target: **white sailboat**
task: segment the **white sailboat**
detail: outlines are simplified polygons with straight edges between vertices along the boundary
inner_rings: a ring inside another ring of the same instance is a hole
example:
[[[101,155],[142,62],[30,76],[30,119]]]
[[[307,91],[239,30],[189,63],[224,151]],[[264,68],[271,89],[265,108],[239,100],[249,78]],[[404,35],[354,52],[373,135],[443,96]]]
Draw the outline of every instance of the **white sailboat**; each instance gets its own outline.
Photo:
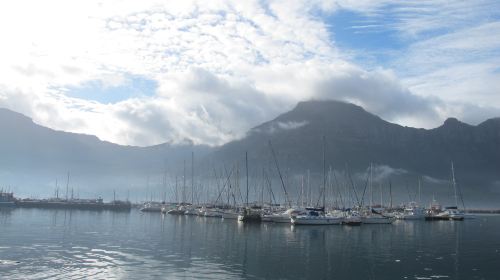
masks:
[[[452,161],[451,163],[452,179],[452,183],[454,190],[455,206],[444,207],[446,208],[444,210],[437,213],[433,213],[431,212],[427,217],[426,215],[426,220],[464,220],[465,216],[465,213],[458,209],[458,198],[457,189],[454,171],[454,165]]]
[[[403,212],[399,213],[394,216],[398,219],[405,220],[421,220],[425,219],[426,213],[424,208],[417,206],[419,205],[415,202],[410,202],[405,208],[404,206]]]
[[[294,225],[339,225],[343,223],[344,217],[330,214],[325,212],[326,196],[326,160],[325,156],[326,148],[326,141],[323,136],[323,191],[322,189],[323,206],[320,208],[306,208],[306,213],[302,215],[294,216],[291,217],[291,223]]]
[[[361,222],[364,224],[392,224],[396,218],[392,217],[386,216],[381,213],[378,212],[373,209],[373,187],[372,183],[373,179],[372,171],[373,167],[371,163],[370,166],[370,170],[369,185],[371,198],[370,199],[370,206],[366,210],[361,212],[360,214]]]
[[[307,207],[305,215],[291,216],[291,223],[294,225],[339,225],[343,223],[344,219],[342,216],[338,216],[329,214],[325,214],[324,208],[311,208]]]
[[[289,223],[291,222],[291,218],[298,215],[306,213],[305,209],[295,208],[290,208],[285,211],[280,213],[276,213],[264,214],[262,216],[262,221],[278,223]]]

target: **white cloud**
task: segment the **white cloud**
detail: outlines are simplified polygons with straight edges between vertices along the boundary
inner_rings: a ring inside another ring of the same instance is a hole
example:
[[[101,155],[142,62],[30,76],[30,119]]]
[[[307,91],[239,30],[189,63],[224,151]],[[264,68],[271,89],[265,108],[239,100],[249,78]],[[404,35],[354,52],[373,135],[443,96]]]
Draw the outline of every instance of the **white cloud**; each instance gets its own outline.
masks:
[[[351,50],[338,49],[327,23],[318,14],[334,15],[339,9],[349,9],[381,19],[388,2],[356,1],[186,1],[167,4],[163,1],[89,1],[71,2],[54,0],[50,1],[11,1],[0,4],[0,32],[3,36],[0,53],[0,105],[32,116],[36,122],[54,128],[97,135],[102,139],[123,144],[148,145],[169,141],[184,141],[187,137],[197,143],[220,144],[242,136],[250,128],[291,108],[299,101],[314,98],[333,98],[355,102],[389,120],[429,127],[438,123],[446,113],[455,112],[465,116],[467,110],[455,109],[469,106],[468,96],[473,88],[477,89],[475,96],[481,98],[476,108],[492,105],[488,112],[494,112],[500,105],[494,102],[488,85],[498,85],[498,61],[479,60],[475,65],[465,60],[455,63],[455,59],[466,52],[475,52],[479,56],[498,50],[497,25],[485,21],[474,27],[432,38],[422,35],[434,29],[460,26],[485,12],[476,5],[438,2],[412,3],[407,6],[395,5],[393,24],[387,27],[400,31],[401,37],[420,38],[394,67],[398,73],[383,67],[365,70],[349,61]],[[67,91],[97,80],[106,89],[128,84],[128,76],[139,76],[155,81],[159,85],[152,96],[133,97],[122,101],[108,104],[68,97]],[[436,57],[443,61],[447,68],[431,66]],[[451,108],[442,100],[452,100],[461,104]],[[456,97],[439,93],[457,89]],[[453,73],[460,82],[453,83]],[[434,14],[447,8],[449,12]]]

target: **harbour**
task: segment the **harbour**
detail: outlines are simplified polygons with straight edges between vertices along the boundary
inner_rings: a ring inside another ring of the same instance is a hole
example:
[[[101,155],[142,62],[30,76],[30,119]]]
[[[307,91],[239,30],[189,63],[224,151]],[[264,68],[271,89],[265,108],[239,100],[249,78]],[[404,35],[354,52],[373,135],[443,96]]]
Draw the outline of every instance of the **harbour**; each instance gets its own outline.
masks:
[[[476,219],[463,222],[435,221],[436,222],[398,220],[389,226],[365,225],[358,227],[328,226],[297,226],[279,223],[239,223],[234,220],[185,215],[163,215],[159,213],[146,213],[133,209],[129,212],[19,208],[0,211],[0,270],[4,279],[74,279],[83,278],[106,279],[285,279],[330,279],[332,274],[341,279],[497,279],[497,264],[500,257],[500,243],[496,235],[500,229],[500,215],[478,215]]]

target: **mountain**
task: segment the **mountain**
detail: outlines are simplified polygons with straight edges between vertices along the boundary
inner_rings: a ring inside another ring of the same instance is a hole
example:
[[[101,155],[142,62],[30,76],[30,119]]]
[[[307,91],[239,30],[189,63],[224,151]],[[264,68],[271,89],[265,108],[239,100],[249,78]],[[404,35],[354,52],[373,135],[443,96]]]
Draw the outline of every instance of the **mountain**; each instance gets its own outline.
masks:
[[[167,169],[170,185],[175,175],[182,179],[183,161],[190,167],[191,150],[196,154],[196,175],[205,185],[216,185],[204,179],[214,177],[214,168],[228,167],[238,161],[242,167],[246,150],[248,154],[251,178],[262,177],[262,168],[266,168],[275,181],[273,187],[280,187],[269,143],[271,142],[287,184],[293,184],[298,175],[310,170],[313,184],[321,186],[323,165],[323,144],[326,148],[325,158],[327,166],[339,171],[349,170],[359,187],[365,183],[368,165],[374,163],[377,183],[387,185],[387,180],[392,180],[395,192],[404,197],[415,190],[418,176],[423,176],[427,196],[439,192],[450,198],[450,162],[454,162],[458,182],[465,194],[476,197],[479,202],[486,197],[495,203],[500,197],[500,118],[490,119],[478,125],[470,125],[450,117],[439,127],[432,129],[420,129],[402,126],[388,122],[356,105],[335,101],[308,101],[298,103],[294,109],[249,130],[245,137],[215,148],[190,144],[180,145],[163,144],[149,147],[123,146],[103,141],[94,136],[57,131],[37,125],[29,117],[4,109],[0,109],[0,188],[8,185],[17,186],[17,191],[22,194],[53,192],[57,178],[60,185],[65,185],[67,171],[71,173],[71,186],[91,194],[113,194],[112,190],[137,190],[138,195],[165,192],[164,175]]]
[[[151,177],[151,185],[157,184],[160,179],[154,177],[161,177],[167,168],[170,172],[178,167],[177,163],[183,159],[190,159],[192,150],[198,156],[202,157],[211,151],[210,147],[188,143],[181,145],[164,144],[148,147],[123,146],[100,140],[95,136],[57,131],[36,124],[29,118],[21,114],[5,109],[0,108],[0,188],[10,185],[17,186],[25,193],[28,189],[34,193],[40,192],[40,189],[53,191],[55,178],[59,178],[59,183],[65,185],[68,171],[71,175],[72,185],[78,184],[82,189],[93,190],[104,188],[132,188],[136,185],[142,187],[147,184],[147,177]]]
[[[299,103],[294,109],[279,116],[273,120],[255,127],[242,139],[228,143],[219,148],[213,155],[213,160],[227,162],[235,158],[241,158],[244,151],[248,151],[251,162],[269,162],[271,159],[270,140],[277,154],[282,167],[290,169],[292,173],[303,173],[308,170],[321,172],[323,164],[323,135],[325,140],[327,165],[337,169],[345,169],[347,165],[352,171],[364,171],[371,163],[407,173],[424,175],[440,180],[449,180],[452,160],[462,184],[472,187],[479,185],[489,185],[500,181],[500,118],[490,119],[476,126],[469,125],[452,118],[447,119],[442,126],[432,129],[420,129],[402,126],[388,122],[356,105],[335,101],[308,101]]]

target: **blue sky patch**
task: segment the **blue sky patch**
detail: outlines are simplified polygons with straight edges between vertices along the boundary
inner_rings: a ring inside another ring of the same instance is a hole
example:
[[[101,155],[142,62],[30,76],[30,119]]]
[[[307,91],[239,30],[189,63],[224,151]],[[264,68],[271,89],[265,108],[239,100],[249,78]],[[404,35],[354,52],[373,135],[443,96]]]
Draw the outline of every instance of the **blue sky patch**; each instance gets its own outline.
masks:
[[[105,86],[101,80],[95,80],[89,81],[77,87],[68,87],[65,94],[71,97],[96,101],[104,104],[115,103],[132,98],[148,96],[153,96],[158,86],[157,82],[142,76],[126,75],[125,77],[125,81],[119,85],[115,86]]]
[[[341,49],[350,49],[362,54],[364,57],[354,58],[357,60],[362,60],[369,56],[374,59],[373,63],[380,64],[385,64],[390,60],[393,53],[402,50],[408,46],[408,42],[403,41],[398,35],[398,31],[390,26],[396,21],[388,15],[371,16],[367,16],[363,14],[347,10],[340,10],[330,15],[322,16],[329,29],[332,41]],[[365,64],[363,61],[357,61],[358,63]]]

